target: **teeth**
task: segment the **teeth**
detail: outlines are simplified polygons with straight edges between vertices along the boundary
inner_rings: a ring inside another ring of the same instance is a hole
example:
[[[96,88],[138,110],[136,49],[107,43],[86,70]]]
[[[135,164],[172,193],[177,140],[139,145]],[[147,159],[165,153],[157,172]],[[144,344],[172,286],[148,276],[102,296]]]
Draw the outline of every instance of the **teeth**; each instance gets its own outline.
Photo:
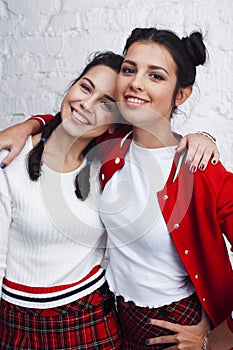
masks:
[[[128,102],[138,104],[142,104],[147,103],[145,102],[147,101],[143,100],[137,98],[129,97],[127,99]]]
[[[85,124],[89,125],[90,123],[87,119],[80,115],[77,111],[73,110],[73,116],[79,121]]]

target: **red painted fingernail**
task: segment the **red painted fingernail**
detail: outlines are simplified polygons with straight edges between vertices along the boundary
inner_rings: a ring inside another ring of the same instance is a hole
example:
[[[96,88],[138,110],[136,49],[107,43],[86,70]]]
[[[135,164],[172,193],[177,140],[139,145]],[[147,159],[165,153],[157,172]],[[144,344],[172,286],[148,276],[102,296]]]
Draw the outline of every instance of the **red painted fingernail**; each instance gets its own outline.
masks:
[[[196,172],[196,167],[194,166],[193,165],[190,169],[191,172],[194,173]]]
[[[204,165],[202,163],[199,167],[200,170],[203,170],[204,169]]]

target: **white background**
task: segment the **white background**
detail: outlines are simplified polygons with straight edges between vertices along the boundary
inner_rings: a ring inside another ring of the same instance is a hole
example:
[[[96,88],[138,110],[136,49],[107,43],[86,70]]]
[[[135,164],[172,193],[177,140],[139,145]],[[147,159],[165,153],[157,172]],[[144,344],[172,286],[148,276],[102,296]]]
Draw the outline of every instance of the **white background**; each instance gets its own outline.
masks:
[[[204,67],[198,67],[197,82],[192,99],[186,103],[183,109],[186,114],[181,114],[176,117],[174,128],[180,132],[185,133],[198,130],[205,130],[211,132],[217,139],[221,154],[221,159],[228,170],[233,170],[233,82],[233,38],[233,0],[228,0],[118,0],[0,0],[0,73],[1,77],[0,94],[0,128],[24,119],[32,114],[45,113],[54,113],[59,109],[61,100],[69,84],[77,75],[85,64],[87,56],[94,51],[109,49],[121,54],[125,40],[135,26],[143,27],[152,26],[171,29],[181,36],[185,36],[195,30],[201,30],[204,35],[209,55],[208,61]]]

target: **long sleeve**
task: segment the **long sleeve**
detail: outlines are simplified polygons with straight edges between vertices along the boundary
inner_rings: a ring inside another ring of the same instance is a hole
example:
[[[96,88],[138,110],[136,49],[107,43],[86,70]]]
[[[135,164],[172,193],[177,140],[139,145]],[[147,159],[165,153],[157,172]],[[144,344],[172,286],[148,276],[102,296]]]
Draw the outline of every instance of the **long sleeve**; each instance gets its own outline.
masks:
[[[43,131],[44,125],[50,121],[50,120],[54,118],[54,116],[50,114],[43,114],[41,115],[35,115],[29,118],[28,120],[35,120],[40,124],[41,130],[39,131]]]
[[[9,193],[8,185],[4,170],[3,170],[1,171],[0,172],[0,221],[1,225],[0,234],[0,295],[2,294],[1,289],[2,291],[2,281],[5,274],[6,265],[7,257],[7,252],[9,232],[9,229],[11,221],[11,199]]]
[[[233,243],[233,200],[232,196],[233,188],[233,174],[229,172],[226,172],[222,174],[221,178],[223,178],[221,189],[219,192],[217,200],[217,212],[218,220],[222,229],[222,231],[226,236],[228,240],[231,245],[231,249],[232,251]]]

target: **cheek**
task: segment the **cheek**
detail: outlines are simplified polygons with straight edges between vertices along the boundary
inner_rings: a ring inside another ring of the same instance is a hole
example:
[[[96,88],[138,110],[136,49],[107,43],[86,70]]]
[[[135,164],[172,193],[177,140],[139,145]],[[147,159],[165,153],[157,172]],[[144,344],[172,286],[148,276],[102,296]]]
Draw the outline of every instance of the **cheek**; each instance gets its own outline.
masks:
[[[103,124],[105,125],[100,125],[96,126],[91,130],[87,131],[85,134],[86,137],[95,138],[102,135],[107,131],[108,131],[109,127],[109,125],[107,124]]]
[[[119,77],[116,84],[116,97],[117,101],[120,101],[122,98],[122,93],[123,93],[125,88],[127,84],[125,80],[124,82],[124,79],[120,77]]]
[[[109,113],[101,111],[100,112],[100,116],[99,114],[97,118],[96,119],[96,123],[97,121],[96,125],[99,126],[106,126],[106,124],[108,125],[116,122],[118,118],[117,117],[116,113]]]
[[[68,108],[69,103],[70,99],[70,93],[67,93],[63,99],[61,105],[61,109],[64,110],[67,108]]]
[[[63,99],[62,103],[61,104],[61,110],[63,110],[66,103],[66,99]]]
[[[114,123],[118,121],[119,117],[119,112],[117,108],[117,104],[115,107],[114,103],[111,107],[112,107],[111,111],[104,108],[102,105],[98,104],[95,107],[95,125],[98,126]]]
[[[60,112],[61,110],[61,115],[62,119],[64,119],[67,113],[66,112],[66,104],[64,100],[63,101],[61,105]]]
[[[159,105],[165,105],[170,106],[172,104],[173,106],[174,97],[174,93],[173,89],[163,89],[159,91],[154,95],[154,102],[159,101]]]

